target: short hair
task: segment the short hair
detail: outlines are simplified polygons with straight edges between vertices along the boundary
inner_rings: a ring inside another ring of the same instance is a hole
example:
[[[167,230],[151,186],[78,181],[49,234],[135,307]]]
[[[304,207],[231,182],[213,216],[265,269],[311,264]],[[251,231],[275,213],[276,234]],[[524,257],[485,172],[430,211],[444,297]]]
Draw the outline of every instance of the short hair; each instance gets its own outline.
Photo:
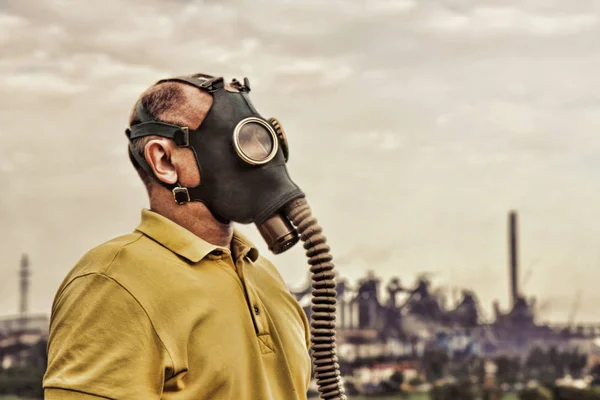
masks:
[[[210,107],[203,107],[202,96],[194,96],[194,90],[200,93],[199,89],[180,82],[163,82],[149,88],[138,98],[147,113],[152,119],[163,122],[188,127],[195,129],[199,126]],[[152,174],[148,174],[128,152],[130,160],[147,189],[157,178]],[[132,150],[144,157],[145,146],[152,140],[159,136],[146,136],[132,140]],[[142,123],[134,105],[130,115],[129,122],[130,127]]]

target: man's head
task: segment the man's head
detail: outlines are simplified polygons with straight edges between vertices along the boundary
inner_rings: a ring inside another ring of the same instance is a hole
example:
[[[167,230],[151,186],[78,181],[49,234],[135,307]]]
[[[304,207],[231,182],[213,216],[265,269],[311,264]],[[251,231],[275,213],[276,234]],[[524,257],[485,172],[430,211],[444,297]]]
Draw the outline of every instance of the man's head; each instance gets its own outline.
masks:
[[[155,209],[157,205],[175,213],[208,210],[217,221],[227,225],[232,221],[244,224],[253,222],[260,226],[281,211],[282,207],[293,200],[304,196],[301,190],[290,178],[286,168],[287,156],[287,141],[278,120],[262,118],[249,99],[250,83],[246,77],[243,83],[234,79],[227,85],[222,77],[194,74],[162,80],[145,92],[137,102],[131,115],[130,128],[125,131],[131,141],[130,155],[148,189],[151,207]]]

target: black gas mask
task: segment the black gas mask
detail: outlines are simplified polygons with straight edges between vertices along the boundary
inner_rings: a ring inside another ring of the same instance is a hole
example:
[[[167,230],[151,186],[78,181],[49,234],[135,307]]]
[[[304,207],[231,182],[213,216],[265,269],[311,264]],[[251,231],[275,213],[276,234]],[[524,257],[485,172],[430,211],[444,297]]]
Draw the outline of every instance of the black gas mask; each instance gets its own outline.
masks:
[[[234,79],[230,85],[238,91],[227,90],[223,78],[200,74],[162,80],[158,82],[179,82],[194,86],[212,96],[213,104],[200,126],[195,130],[158,121],[146,111],[140,99],[135,108],[141,122],[125,131],[130,141],[147,136],[157,136],[172,139],[178,146],[190,148],[194,153],[200,173],[200,184],[195,187],[183,187],[178,183],[171,185],[158,181],[172,192],[176,203],[183,204],[192,201],[203,202],[215,217],[222,222],[255,223],[272,252],[278,254],[290,248],[299,241],[303,241],[312,274],[311,341],[311,352],[317,385],[323,399],[345,399],[337,361],[335,340],[336,298],[334,266],[326,240],[306,201],[304,193],[291,179],[286,168],[289,152],[286,136],[279,122],[273,118],[267,120],[258,113],[249,99],[250,85],[246,77],[242,83]],[[130,142],[130,156],[151,176],[155,176],[144,156],[139,154]]]
[[[229,91],[225,87],[223,78],[198,74],[162,80],[156,83],[175,81],[192,85],[212,95],[213,103],[206,117],[196,130],[156,121],[147,113],[140,100],[135,107],[141,122],[126,131],[129,140],[145,136],[153,135],[173,139],[178,146],[190,148],[194,153],[200,173],[201,184],[195,187],[182,187],[179,183],[171,186],[157,180],[172,191],[175,200],[181,204],[191,201],[202,201],[218,221],[226,223],[232,221],[244,224],[255,223],[272,251],[277,254],[286,250],[298,241],[298,236],[286,218],[282,215],[283,207],[291,201],[305,196],[289,176],[286,165],[289,154],[287,139],[279,122],[273,118],[267,120],[256,111],[249,98],[250,86],[247,78],[241,83],[234,79],[231,84],[238,92]],[[154,174],[143,157],[131,147],[130,151],[136,162],[152,176]]]

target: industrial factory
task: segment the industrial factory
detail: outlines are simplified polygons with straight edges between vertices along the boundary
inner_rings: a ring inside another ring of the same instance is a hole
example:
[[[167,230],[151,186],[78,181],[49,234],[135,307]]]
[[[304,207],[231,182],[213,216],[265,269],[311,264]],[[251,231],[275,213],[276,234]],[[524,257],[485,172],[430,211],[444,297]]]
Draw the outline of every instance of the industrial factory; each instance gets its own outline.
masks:
[[[340,361],[353,369],[388,363],[392,360],[418,360],[428,346],[434,345],[446,349],[450,356],[467,355],[494,358],[500,356],[525,357],[534,346],[542,348],[576,348],[586,353],[594,346],[594,340],[600,336],[600,325],[577,325],[569,323],[558,326],[539,324],[534,311],[534,300],[527,299],[519,289],[517,213],[511,212],[508,219],[509,271],[509,289],[511,309],[503,313],[495,302],[493,320],[486,320],[475,293],[465,289],[459,302],[448,307],[444,298],[432,288],[428,279],[419,278],[414,286],[404,286],[398,277],[391,278],[385,287],[386,295],[382,296],[380,290],[381,280],[372,273],[352,286],[345,279],[339,279],[337,287],[338,312],[337,323]],[[293,293],[310,316],[310,285]]]

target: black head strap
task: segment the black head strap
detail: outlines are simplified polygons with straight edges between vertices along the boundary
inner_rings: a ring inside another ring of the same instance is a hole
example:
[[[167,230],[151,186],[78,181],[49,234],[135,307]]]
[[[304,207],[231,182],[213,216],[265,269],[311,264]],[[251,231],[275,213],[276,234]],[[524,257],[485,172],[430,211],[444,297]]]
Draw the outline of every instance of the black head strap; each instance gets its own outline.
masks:
[[[189,128],[157,121],[149,121],[138,124],[126,129],[126,135],[130,141],[139,138],[149,136],[159,136],[173,140],[179,147],[189,147]]]
[[[137,151],[134,147],[133,143],[130,142],[128,148],[129,146],[129,153],[137,165],[141,167],[149,176],[153,176],[154,174],[153,170],[150,167],[146,161],[145,157]],[[164,185],[164,182],[160,181],[159,182]]]

